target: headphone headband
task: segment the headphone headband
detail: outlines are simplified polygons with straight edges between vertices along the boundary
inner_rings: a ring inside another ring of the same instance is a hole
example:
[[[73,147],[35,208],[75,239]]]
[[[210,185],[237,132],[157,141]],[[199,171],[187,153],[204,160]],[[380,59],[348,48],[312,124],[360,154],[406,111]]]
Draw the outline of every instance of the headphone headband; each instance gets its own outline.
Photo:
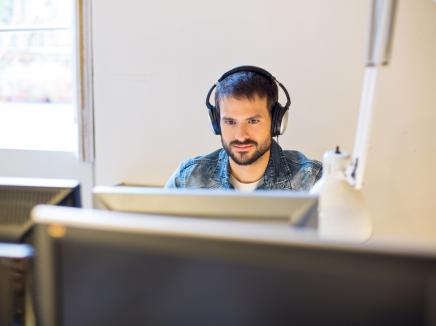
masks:
[[[221,76],[218,80],[219,83],[231,75],[240,72],[252,72],[263,76],[269,79],[273,82],[277,79],[271,74],[267,71],[259,67],[246,65],[247,66],[242,66],[236,67],[228,71]]]

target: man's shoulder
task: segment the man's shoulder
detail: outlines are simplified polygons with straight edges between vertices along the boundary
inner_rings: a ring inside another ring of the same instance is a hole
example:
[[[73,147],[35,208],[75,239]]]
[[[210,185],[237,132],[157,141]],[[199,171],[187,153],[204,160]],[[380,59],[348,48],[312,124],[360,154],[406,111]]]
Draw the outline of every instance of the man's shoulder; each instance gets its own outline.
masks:
[[[179,170],[182,171],[192,169],[198,166],[205,166],[214,165],[220,160],[221,152],[224,150],[220,149],[219,149],[211,153],[204,155],[196,156],[185,160],[181,162]]]
[[[206,155],[203,155],[190,158],[181,162],[178,168],[167,183],[165,187],[172,188],[216,188],[218,184],[216,180],[218,177],[220,164],[220,160],[222,160],[224,155],[222,148]]]
[[[321,162],[317,160],[309,159],[306,155],[299,151],[295,150],[283,150],[282,152],[285,159],[288,163],[292,165],[297,166],[300,168],[304,166],[310,166],[317,170],[318,171],[322,170],[322,164]]]
[[[306,191],[310,190],[314,184],[318,181],[322,174],[322,166],[321,162],[309,158],[304,154],[296,150],[280,150],[280,163],[277,172],[277,177],[275,187],[295,190]]]

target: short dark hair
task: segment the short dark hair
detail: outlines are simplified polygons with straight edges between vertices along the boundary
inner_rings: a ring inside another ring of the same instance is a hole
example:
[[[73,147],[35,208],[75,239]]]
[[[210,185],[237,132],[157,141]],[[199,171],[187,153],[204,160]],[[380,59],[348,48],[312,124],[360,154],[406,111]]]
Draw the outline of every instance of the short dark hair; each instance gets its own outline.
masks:
[[[276,82],[260,74],[249,71],[243,71],[232,74],[217,84],[215,92],[215,104],[219,114],[219,101],[226,97],[233,97],[238,99],[245,98],[252,100],[256,95],[262,98],[267,98],[268,109],[270,113],[274,104],[278,101],[278,88]]]

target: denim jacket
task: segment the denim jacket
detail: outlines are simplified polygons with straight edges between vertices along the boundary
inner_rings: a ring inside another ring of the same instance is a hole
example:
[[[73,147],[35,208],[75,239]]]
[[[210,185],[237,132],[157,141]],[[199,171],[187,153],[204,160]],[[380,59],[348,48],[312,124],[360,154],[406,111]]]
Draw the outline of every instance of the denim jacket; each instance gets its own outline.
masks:
[[[273,140],[272,142],[269,162],[266,169],[263,177],[256,190],[285,190],[308,191],[321,176],[322,172],[322,166],[319,161],[307,159],[302,153],[296,151],[284,150]],[[166,188],[197,188],[220,189],[235,189],[230,181],[230,173],[229,158],[224,149],[219,149],[205,156],[199,156],[182,162],[179,167],[170,178],[165,185]]]

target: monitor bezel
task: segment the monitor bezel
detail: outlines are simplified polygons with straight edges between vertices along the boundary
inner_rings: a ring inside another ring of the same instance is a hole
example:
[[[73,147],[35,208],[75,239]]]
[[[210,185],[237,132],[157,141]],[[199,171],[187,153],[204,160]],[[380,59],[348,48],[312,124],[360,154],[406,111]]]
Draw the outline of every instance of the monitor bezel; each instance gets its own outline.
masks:
[[[93,190],[94,203],[96,208],[115,211],[187,217],[242,220],[246,221],[287,223],[297,226],[307,226],[316,228],[318,221],[318,196],[307,192],[280,190],[257,191],[249,193],[229,190],[197,189],[172,189],[151,187],[129,186],[96,186]]]
[[[70,179],[48,178],[7,177],[0,177],[0,188],[6,190],[12,190],[41,191],[54,190],[58,192],[51,200],[50,202],[40,204],[56,205],[63,206],[71,206],[71,202],[74,207],[82,207],[81,192],[81,186],[79,180]],[[19,224],[2,225],[0,228],[0,240],[4,242],[13,242],[11,243],[23,242],[31,230],[33,224],[32,224],[30,213],[28,219],[24,224]]]

